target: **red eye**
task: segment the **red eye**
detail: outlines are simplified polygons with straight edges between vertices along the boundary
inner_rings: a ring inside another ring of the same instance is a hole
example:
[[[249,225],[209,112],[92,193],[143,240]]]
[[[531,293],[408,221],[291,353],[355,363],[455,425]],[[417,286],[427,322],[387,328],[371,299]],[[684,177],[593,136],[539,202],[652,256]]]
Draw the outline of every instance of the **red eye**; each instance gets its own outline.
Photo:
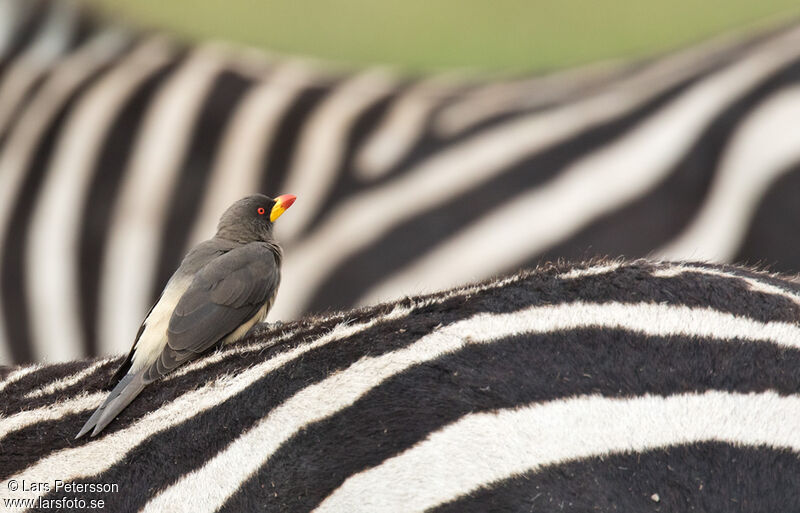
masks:
[[[265,213],[265,209],[263,207],[259,207],[257,210],[258,214],[260,215],[264,215]]]

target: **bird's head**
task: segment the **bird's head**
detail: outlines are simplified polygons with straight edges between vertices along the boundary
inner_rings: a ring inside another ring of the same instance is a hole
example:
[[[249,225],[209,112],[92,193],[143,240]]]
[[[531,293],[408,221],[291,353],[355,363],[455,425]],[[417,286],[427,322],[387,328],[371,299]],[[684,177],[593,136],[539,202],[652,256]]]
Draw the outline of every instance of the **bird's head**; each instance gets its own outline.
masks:
[[[267,241],[272,239],[272,224],[294,203],[296,196],[288,194],[279,196],[274,199],[261,194],[254,194],[241,199],[229,207],[221,216],[217,231],[217,237],[233,240],[240,242]]]

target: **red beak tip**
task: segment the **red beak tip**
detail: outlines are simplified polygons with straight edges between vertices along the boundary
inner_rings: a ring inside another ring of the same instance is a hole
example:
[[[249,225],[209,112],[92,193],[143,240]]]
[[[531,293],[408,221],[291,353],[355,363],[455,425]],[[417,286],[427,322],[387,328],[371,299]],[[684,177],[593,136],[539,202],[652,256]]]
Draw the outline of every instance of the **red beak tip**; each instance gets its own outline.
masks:
[[[280,204],[284,209],[288,209],[296,200],[296,196],[290,194],[280,195],[277,199],[280,203]]]

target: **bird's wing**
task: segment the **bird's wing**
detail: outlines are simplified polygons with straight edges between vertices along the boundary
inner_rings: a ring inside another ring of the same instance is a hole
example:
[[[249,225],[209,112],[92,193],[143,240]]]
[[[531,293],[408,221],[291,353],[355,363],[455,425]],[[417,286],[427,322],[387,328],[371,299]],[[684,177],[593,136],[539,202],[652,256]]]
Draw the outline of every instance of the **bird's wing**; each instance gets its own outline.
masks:
[[[237,246],[232,243],[216,239],[212,239],[203,242],[194,247],[184,258],[175,274],[184,273],[194,274],[211,260],[219,257]],[[112,388],[126,376],[132,367],[133,359],[138,349],[139,341],[144,332],[151,314],[155,307],[159,304],[170,285],[169,282],[159,297],[151,307],[140,326],[128,355],[107,384],[107,388]]]
[[[274,255],[266,244],[252,243],[234,249],[213,258],[196,272],[189,286],[179,300],[173,311],[167,332],[167,344],[155,362],[137,372],[124,374],[103,403],[86,422],[76,437],[80,437],[92,430],[93,437],[103,430],[143,389],[148,384],[221,340],[255,315],[267,301],[273,297],[280,280],[279,268]],[[137,349],[135,342],[129,360]]]
[[[250,243],[215,258],[199,270],[177,304],[170,319],[167,335],[167,344],[160,356],[148,369],[146,380],[153,380],[214,345],[254,316],[274,295],[280,280],[279,268],[273,252],[264,243]]]

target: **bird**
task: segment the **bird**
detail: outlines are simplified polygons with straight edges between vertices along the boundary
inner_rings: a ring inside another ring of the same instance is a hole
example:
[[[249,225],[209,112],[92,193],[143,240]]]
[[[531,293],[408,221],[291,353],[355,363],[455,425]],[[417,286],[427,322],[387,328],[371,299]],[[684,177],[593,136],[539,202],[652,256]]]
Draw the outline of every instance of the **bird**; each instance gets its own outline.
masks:
[[[142,322],[127,357],[111,379],[108,386],[115,386],[101,405],[91,416],[77,434],[76,440],[92,430],[92,438],[100,433],[146,386],[213,347],[240,340],[253,325],[264,320],[275,299],[280,281],[280,270],[283,254],[281,247],[273,237],[273,223],[295,202],[296,196],[289,194],[280,195],[273,199],[261,194],[254,194],[236,201],[221,215],[215,236],[191,248]]]

